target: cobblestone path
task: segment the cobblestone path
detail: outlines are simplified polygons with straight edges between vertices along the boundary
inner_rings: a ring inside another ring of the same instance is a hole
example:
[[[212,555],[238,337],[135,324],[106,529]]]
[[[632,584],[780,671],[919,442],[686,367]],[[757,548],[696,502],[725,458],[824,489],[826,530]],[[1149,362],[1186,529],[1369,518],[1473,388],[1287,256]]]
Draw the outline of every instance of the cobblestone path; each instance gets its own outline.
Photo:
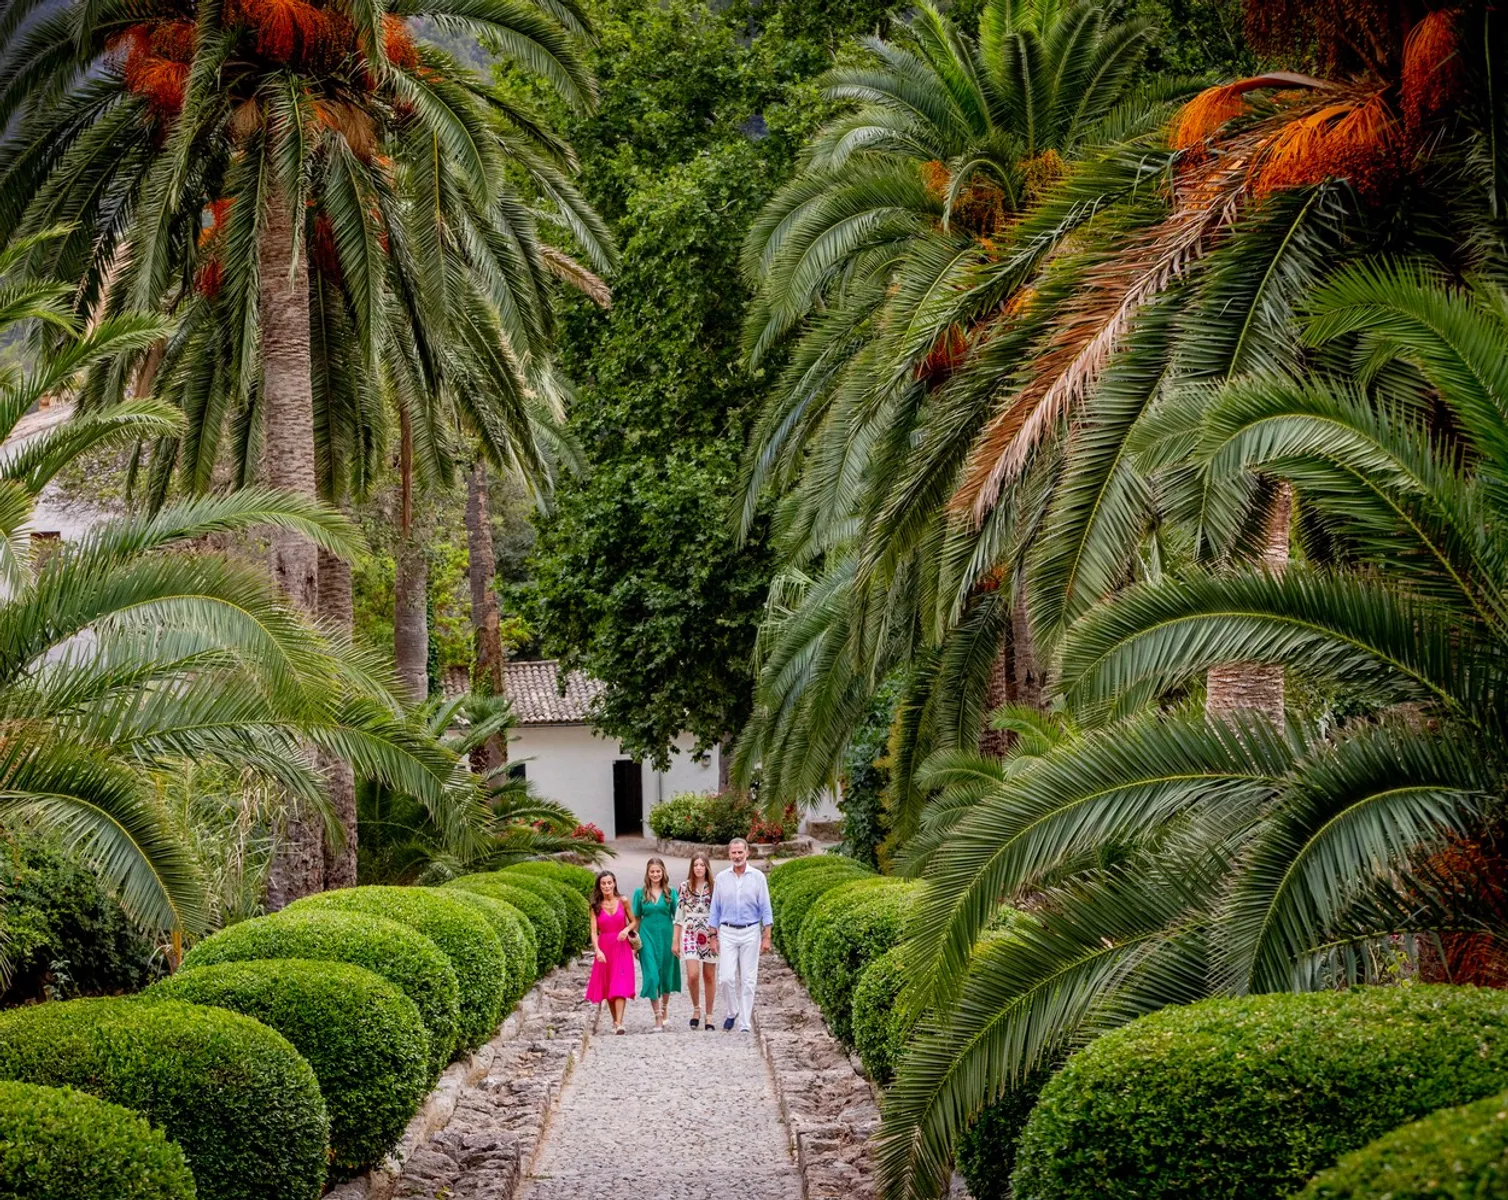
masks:
[[[621,1200],[801,1200],[802,1186],[770,1078],[753,1034],[689,1029],[690,1001],[684,994],[672,997],[667,1033],[653,1033],[648,1001],[630,1001],[625,1036],[614,1036],[607,1011],[565,1086],[531,1173],[521,1192],[522,1200],[585,1200],[590,1197],[615,1197]]]

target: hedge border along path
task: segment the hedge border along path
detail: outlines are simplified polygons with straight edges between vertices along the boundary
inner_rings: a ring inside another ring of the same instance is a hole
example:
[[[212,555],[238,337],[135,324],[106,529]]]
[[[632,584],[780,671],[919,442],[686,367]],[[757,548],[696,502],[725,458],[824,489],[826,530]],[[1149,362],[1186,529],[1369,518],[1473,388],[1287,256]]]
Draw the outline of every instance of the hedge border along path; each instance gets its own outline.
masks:
[[[855,879],[843,881],[821,893],[806,912],[800,928],[793,967],[805,983],[811,969],[811,959],[818,936],[830,922],[846,915],[872,891],[889,889],[900,881],[881,876],[862,876]]]
[[[428,1037],[415,1004],[395,986],[371,971],[345,963],[290,959],[222,963],[184,972],[154,984],[143,994],[229,1009],[260,1021],[284,1036],[313,1069],[329,1113],[332,1179],[340,1179],[379,1161],[394,1147],[428,1090]]]
[[[899,943],[903,922],[920,885],[913,881],[884,877],[864,887],[854,888],[854,900],[836,899],[833,904],[819,903],[808,914],[801,933],[803,964],[809,978],[809,990],[824,1014],[835,1037],[848,1048],[854,1045],[852,997],[866,966]]]
[[[469,891],[505,901],[522,911],[534,927],[537,942],[536,953],[541,972],[562,962],[564,943],[564,927],[561,918],[556,915],[551,904],[532,891],[503,879],[498,872],[462,876],[445,884],[443,888]]]
[[[25,1007],[0,1014],[0,1078],[51,1085],[72,1085],[141,1114],[180,1146],[194,1176],[198,1200],[316,1200],[326,1177],[327,1112],[313,1071],[283,1036],[252,1019],[226,1010],[170,1000],[131,997],[72,1000]]]
[[[1488,1200],[1508,1196],[1508,1091],[1466,1105],[1445,1109],[1403,1126],[1342,1157],[1336,1165],[1311,1180],[1299,1200]]]
[[[512,864],[504,869],[519,873],[533,874],[565,884],[580,894],[583,899],[589,899],[597,874],[589,868],[553,860],[527,860]]]
[[[869,963],[860,976],[852,997],[852,1021],[854,1046],[870,1077],[881,1086],[890,1083],[917,1019],[897,1003],[905,978],[901,946],[895,946]]]
[[[448,895],[472,908],[488,920],[503,946],[509,965],[507,985],[501,1013],[505,1018],[533,985],[540,973],[537,960],[537,942],[532,923],[522,911],[504,901],[462,889],[453,889]]]
[[[771,895],[774,926],[772,935],[779,950],[799,975],[799,940],[801,928],[812,906],[827,892],[840,885],[862,879],[878,877],[852,859],[834,858],[826,870],[812,870],[771,881]],[[772,872],[772,877],[777,873],[796,864],[785,864]],[[815,863],[819,860],[802,860]]]
[[[1101,1036],[1075,1055],[1043,1090],[1022,1134],[1013,1184],[1015,1194],[1041,1200],[1200,1198],[1215,1194],[1234,1200],[1265,1200],[1294,1191],[1318,1170],[1391,1129],[1443,1107],[1471,1101],[1508,1089],[1508,993],[1443,984],[1324,993],[1268,995],[1166,1008]]]
[[[195,1200],[195,1186],[181,1148],[136,1113],[78,1090],[0,1081],[0,1196],[33,1200]]]
[[[546,901],[557,905],[557,914],[561,921],[564,941],[561,965],[565,965],[590,943],[590,902],[567,883],[530,873],[516,873],[513,868],[506,868],[498,874],[514,885],[523,886]]]
[[[489,1039],[500,1021],[510,967],[501,942],[485,918],[475,910],[434,889],[391,886],[364,886],[309,895],[290,905],[286,911],[345,911],[394,920],[429,938],[449,960],[457,978],[459,1011],[453,1056],[473,1050]]]
[[[184,958],[180,971],[223,962],[291,958],[346,962],[375,972],[401,989],[416,1004],[430,1039],[428,1083],[433,1082],[447,1063],[455,1042],[459,1010],[457,978],[449,961],[430,939],[398,922],[368,915],[327,910],[284,911],[227,927],[193,947]]]

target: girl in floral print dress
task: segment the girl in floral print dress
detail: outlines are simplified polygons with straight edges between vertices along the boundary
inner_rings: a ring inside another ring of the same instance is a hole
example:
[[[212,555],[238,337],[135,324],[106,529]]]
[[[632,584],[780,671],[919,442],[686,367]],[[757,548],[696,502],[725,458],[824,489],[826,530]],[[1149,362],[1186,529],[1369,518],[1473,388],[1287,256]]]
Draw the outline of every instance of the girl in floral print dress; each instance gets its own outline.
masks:
[[[703,994],[708,1011],[713,1007],[718,954],[710,948],[709,920],[713,883],[710,862],[706,856],[699,854],[692,857],[687,880],[678,891],[672,949],[682,960],[684,977],[694,1010],[689,1023],[694,1030],[702,1023]],[[715,1024],[709,1019],[703,1027],[712,1030]]]

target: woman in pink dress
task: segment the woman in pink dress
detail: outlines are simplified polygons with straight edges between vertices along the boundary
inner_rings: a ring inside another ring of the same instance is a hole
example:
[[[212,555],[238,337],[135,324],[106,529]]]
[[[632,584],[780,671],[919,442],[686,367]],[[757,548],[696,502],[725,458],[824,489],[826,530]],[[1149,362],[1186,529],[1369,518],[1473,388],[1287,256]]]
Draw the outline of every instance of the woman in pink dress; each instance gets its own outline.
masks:
[[[585,1000],[599,1005],[606,1000],[612,1014],[615,1034],[624,1035],[623,1018],[627,1000],[635,994],[635,958],[631,942],[636,926],[633,914],[617,890],[615,875],[609,870],[597,874],[591,897],[591,941],[594,954],[594,963],[585,993]]]

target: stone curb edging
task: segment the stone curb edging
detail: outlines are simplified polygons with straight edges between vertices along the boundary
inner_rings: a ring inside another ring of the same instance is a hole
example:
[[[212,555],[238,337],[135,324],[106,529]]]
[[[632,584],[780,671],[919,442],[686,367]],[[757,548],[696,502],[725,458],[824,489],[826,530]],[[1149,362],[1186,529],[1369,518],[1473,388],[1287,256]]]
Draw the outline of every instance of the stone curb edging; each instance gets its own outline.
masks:
[[[518,1191],[545,1131],[554,1102],[589,1039],[592,1010],[580,1002],[591,964],[583,957],[568,966],[551,972],[537,983],[503,1023],[495,1037],[467,1059],[449,1066],[408,1126],[397,1148],[380,1166],[327,1192],[323,1200],[429,1200],[441,1194],[451,1200],[510,1200]]]
[[[838,1042],[830,1034],[820,1012],[786,962],[773,953],[760,964],[759,1003],[755,1013],[756,1037],[771,1072],[781,1112],[791,1136],[806,1200],[868,1200],[875,1195],[870,1143],[881,1122],[874,1092]]]
[[[772,844],[749,843],[749,859],[754,861],[776,858],[791,858],[808,856],[814,852],[815,847],[812,838],[804,836]],[[687,858],[700,854],[712,860],[727,860],[727,843],[704,844],[678,840],[656,838],[655,849],[662,855],[679,858]]]

